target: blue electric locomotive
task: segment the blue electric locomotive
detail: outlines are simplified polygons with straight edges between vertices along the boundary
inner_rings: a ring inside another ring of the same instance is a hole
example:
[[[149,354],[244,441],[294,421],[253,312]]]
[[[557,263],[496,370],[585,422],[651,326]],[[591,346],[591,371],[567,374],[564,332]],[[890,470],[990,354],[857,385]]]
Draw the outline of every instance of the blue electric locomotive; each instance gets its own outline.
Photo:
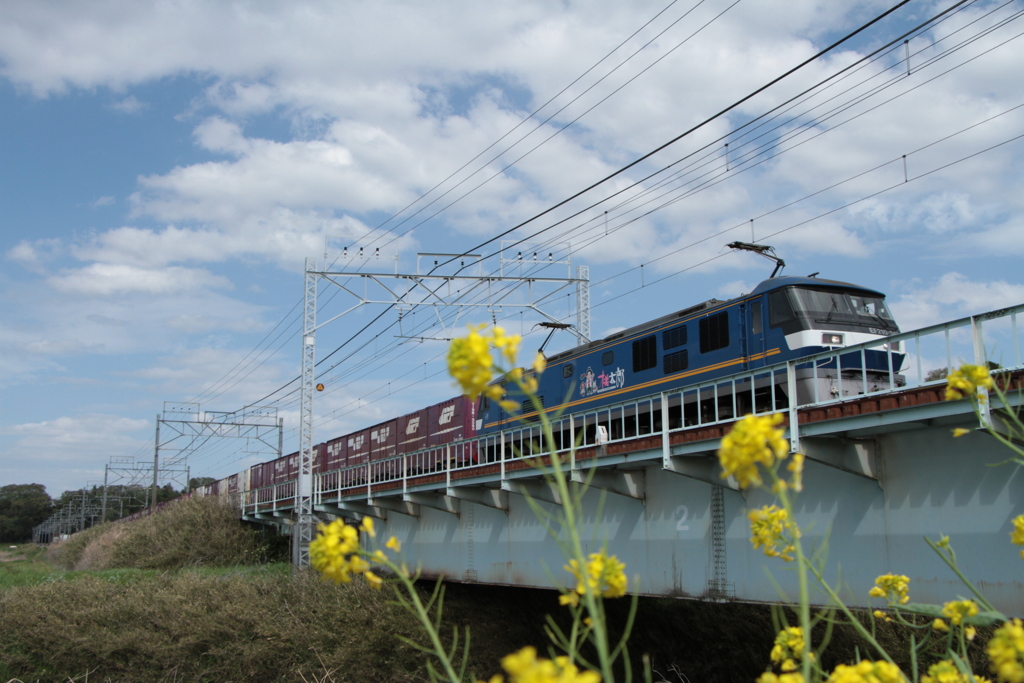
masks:
[[[711,300],[552,356],[539,382],[539,396],[546,411],[580,412],[822,352],[879,339],[879,349],[866,351],[863,364],[860,353],[836,356],[830,361],[797,366],[798,405],[820,398],[868,393],[904,379],[897,374],[904,358],[895,344],[890,351],[884,339],[899,332],[880,292],[852,284],[810,277],[774,277],[760,283],[751,293],[728,301]],[[706,421],[711,413],[721,420],[748,412],[788,406],[785,383],[766,372],[753,391],[736,392],[736,396],[714,396],[711,390],[669,406],[670,428]],[[481,399],[477,424],[478,434],[487,434],[537,419],[537,411],[527,403],[522,414],[505,412],[498,402]],[[648,427],[635,433],[660,429],[660,414],[647,416]]]

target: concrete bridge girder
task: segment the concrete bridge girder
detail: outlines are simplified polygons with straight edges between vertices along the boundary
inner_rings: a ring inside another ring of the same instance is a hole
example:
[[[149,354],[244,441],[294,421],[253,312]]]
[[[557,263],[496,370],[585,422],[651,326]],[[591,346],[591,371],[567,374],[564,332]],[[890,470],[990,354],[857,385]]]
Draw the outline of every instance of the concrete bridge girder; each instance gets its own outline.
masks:
[[[507,513],[509,509],[509,492],[505,489],[484,487],[454,486],[447,488],[446,495],[452,498],[503,511]]]
[[[805,437],[801,439],[802,449],[807,458],[855,475],[878,481],[880,486],[878,460],[880,449],[879,441],[874,438],[861,438],[855,439],[839,435],[827,437]]]
[[[425,507],[442,511],[458,516],[460,512],[460,499],[447,495],[429,492],[408,492],[403,495],[403,501],[422,507]]]
[[[545,480],[529,479],[506,479],[501,481],[501,490],[531,498],[537,501],[544,501],[558,506],[562,505],[562,499],[556,485]]]
[[[355,518],[370,517],[384,521],[387,521],[387,509],[374,505],[370,505],[352,501],[339,501],[329,504],[322,504],[314,506],[315,511],[325,512],[340,517],[351,519]]]
[[[571,481],[586,485],[591,488],[644,501],[646,493],[646,475],[644,469],[599,469],[593,468],[585,470],[577,468],[571,471]]]

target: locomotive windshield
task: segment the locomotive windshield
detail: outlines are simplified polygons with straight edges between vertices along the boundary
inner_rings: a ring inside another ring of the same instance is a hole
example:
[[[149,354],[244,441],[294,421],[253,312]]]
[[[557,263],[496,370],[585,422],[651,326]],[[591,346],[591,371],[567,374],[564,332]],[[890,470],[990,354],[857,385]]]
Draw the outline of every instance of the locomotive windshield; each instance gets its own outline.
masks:
[[[772,324],[791,322],[798,318],[802,327],[820,329],[839,325],[871,328],[886,333],[898,332],[898,328],[881,296],[861,291],[790,287],[771,293],[771,310]]]

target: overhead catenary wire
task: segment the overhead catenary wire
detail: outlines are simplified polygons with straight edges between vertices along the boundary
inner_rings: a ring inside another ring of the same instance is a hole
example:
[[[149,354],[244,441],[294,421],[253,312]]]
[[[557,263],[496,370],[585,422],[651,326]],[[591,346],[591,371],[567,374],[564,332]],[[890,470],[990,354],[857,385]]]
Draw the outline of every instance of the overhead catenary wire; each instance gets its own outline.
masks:
[[[473,251],[472,249],[471,251]],[[600,303],[599,305],[601,305]],[[792,229],[792,228],[791,227],[791,229]]]

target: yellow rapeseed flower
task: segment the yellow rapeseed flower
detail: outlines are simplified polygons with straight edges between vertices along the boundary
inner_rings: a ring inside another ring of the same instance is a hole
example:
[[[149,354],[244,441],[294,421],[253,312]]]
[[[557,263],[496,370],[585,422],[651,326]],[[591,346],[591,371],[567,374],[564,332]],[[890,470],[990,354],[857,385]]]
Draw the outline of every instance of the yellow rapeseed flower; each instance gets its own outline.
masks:
[[[932,624],[932,629],[943,632],[947,632],[950,630],[948,625],[943,619],[939,618],[935,618]]]
[[[522,338],[518,335],[506,335],[504,329],[499,326],[495,326],[490,337],[492,345],[501,352],[507,362],[510,364],[514,363],[518,354],[518,348]]]
[[[827,683],[903,683],[904,679],[898,667],[886,661],[873,662],[868,660],[863,660],[853,665],[841,664],[837,666],[827,680]]]
[[[990,667],[1001,683],[1024,683],[1024,622],[1016,618],[1005,623],[994,632],[986,647],[986,651],[990,660]]]
[[[536,374],[539,375],[545,371],[547,363],[545,355],[542,352],[538,351],[533,364],[532,367]]]
[[[952,625],[961,625],[964,619],[976,615],[979,611],[977,603],[972,600],[961,600],[959,601],[953,601],[945,603],[942,610],[943,615],[950,619]]]
[[[574,663],[566,656],[560,656],[552,660],[537,657],[536,648],[528,646],[517,652],[505,656],[501,661],[502,668],[510,675],[509,683],[600,683],[601,675],[592,671],[580,671]],[[491,683],[496,681],[492,676]]]
[[[869,592],[869,596],[886,598],[892,603],[897,602],[901,604],[906,604],[909,600],[909,577],[903,575],[887,574],[876,577],[876,584]]]
[[[562,606],[569,606],[576,607],[579,603],[579,594],[575,592],[570,592],[559,595],[559,604]]]
[[[371,571],[366,571],[364,574],[364,578],[370,586],[372,588],[379,590],[383,582],[382,579]]]
[[[767,416],[748,415],[736,422],[731,431],[723,437],[718,455],[723,471],[722,478],[735,477],[741,488],[761,485],[762,479],[758,469],[758,464],[771,468],[776,461],[784,459],[788,455],[789,443],[783,438],[784,430],[777,427],[784,419],[780,412]]]
[[[395,536],[391,536],[384,546],[390,549],[397,553],[401,552],[401,543]]]
[[[778,557],[786,561],[793,561],[792,553],[795,549],[792,540],[800,536],[799,529],[789,517],[788,511],[773,505],[752,510],[748,515],[751,525],[751,536],[750,540],[755,549],[762,548],[765,555],[769,557]]]
[[[1012,520],[1014,527],[1013,531],[1011,533],[1011,542],[1016,545],[1020,546],[1024,546],[1024,515],[1020,515]],[[1024,558],[1024,550],[1021,550],[1021,557]]]
[[[927,675],[921,676],[920,683],[970,683],[970,679],[960,671],[952,660],[943,660],[930,666]],[[977,683],[989,683],[987,678],[975,676],[973,680]]]
[[[447,358],[449,372],[467,396],[474,400],[487,390],[489,385],[494,378],[494,362],[492,357],[490,344],[494,337],[481,335],[480,331],[485,325],[471,327],[467,337],[453,339]],[[501,398],[493,396],[493,392],[487,392],[493,398]]]
[[[600,553],[591,553],[583,571],[580,571],[578,560],[572,559],[564,568],[572,574],[577,580],[576,592],[580,595],[584,595],[588,586],[595,593],[599,593],[602,597],[613,598],[624,596],[627,590],[628,580],[625,574],[625,565],[618,560],[616,556],[608,556],[603,549]]]
[[[776,674],[772,672],[765,672],[757,679],[755,683],[804,683],[804,679],[802,673],[798,672],[789,672],[780,674]]]
[[[798,662],[803,659],[803,652],[806,645],[802,628],[798,626],[792,626],[781,630],[777,635],[770,656],[771,661],[784,672],[792,672],[798,668]]]
[[[358,554],[361,550],[359,542],[359,533],[356,528],[345,524],[339,519],[327,524],[318,525],[319,535],[309,544],[309,554],[312,567],[326,579],[332,581],[336,584],[350,582],[353,575],[364,573],[370,567]]]
[[[971,430],[964,428],[956,428],[952,430],[952,434],[954,438],[957,438],[970,433]]]
[[[371,517],[364,517],[360,526],[360,530],[366,533],[372,538],[376,538],[376,533],[373,520]]]
[[[951,373],[948,377],[944,400],[958,400],[966,397],[984,402],[986,396],[979,391],[982,389],[993,389],[994,383],[987,368],[978,365],[964,364],[961,368]]]

